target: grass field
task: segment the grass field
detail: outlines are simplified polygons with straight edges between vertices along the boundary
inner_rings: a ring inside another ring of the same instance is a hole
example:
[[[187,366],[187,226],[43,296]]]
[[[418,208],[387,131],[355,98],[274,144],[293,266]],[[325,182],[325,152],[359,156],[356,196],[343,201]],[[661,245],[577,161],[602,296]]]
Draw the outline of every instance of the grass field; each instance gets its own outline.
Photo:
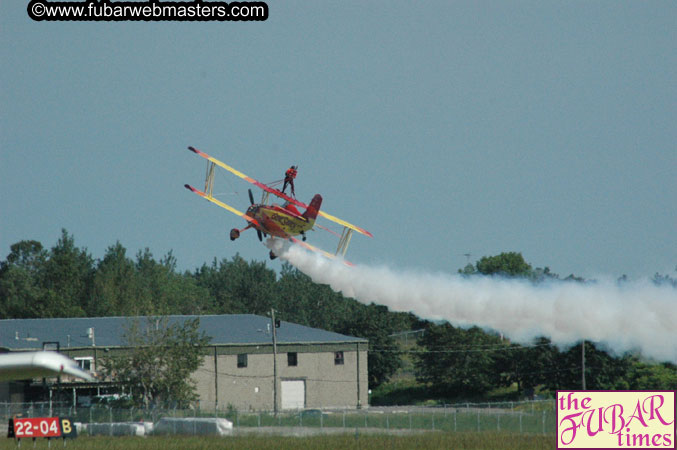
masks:
[[[268,449],[272,450],[327,449],[456,449],[514,449],[525,450],[554,448],[554,435],[531,435],[489,432],[480,433],[472,432],[449,433],[439,432],[428,432],[405,436],[397,436],[385,434],[371,435],[356,435],[352,433],[338,435],[301,437],[261,436],[209,437],[186,437],[182,436],[137,438],[131,437],[112,438],[106,437],[81,437],[66,442],[66,449],[110,450],[142,449],[159,450],[210,449]],[[0,449],[17,449],[16,443],[11,439],[5,439],[0,445]],[[44,438],[36,442],[35,448],[48,448],[48,443]],[[61,440],[56,440],[51,442],[51,448],[63,448]],[[21,442],[21,448],[33,448],[33,443],[29,440]]]

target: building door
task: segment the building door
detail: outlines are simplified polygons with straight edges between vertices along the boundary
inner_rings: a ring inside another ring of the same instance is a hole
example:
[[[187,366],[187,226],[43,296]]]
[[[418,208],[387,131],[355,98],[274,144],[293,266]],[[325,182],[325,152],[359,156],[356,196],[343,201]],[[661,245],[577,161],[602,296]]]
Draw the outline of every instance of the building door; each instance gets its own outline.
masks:
[[[281,403],[282,409],[301,409],[305,408],[305,380],[281,380]]]

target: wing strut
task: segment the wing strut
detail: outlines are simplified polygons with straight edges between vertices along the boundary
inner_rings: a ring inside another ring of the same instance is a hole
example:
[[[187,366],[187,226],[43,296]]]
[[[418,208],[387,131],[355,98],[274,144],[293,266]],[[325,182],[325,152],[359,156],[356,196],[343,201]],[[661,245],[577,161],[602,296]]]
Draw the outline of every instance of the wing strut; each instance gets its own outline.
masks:
[[[341,253],[341,256],[345,256],[353,233],[353,229],[346,227],[344,227],[343,231],[340,238],[336,253],[337,257]]]
[[[209,198],[213,196],[214,174],[214,169],[216,165],[211,161],[207,161],[207,169],[205,183],[205,192]]]

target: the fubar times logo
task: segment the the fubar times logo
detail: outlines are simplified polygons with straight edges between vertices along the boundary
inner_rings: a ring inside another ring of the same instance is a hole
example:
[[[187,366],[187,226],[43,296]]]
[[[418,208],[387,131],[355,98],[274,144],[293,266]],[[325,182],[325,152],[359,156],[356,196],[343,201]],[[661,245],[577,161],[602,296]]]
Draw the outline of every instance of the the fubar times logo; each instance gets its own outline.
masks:
[[[557,437],[557,449],[623,449],[627,448],[676,449],[675,430],[675,418],[676,414],[675,391],[557,391],[556,401]]]

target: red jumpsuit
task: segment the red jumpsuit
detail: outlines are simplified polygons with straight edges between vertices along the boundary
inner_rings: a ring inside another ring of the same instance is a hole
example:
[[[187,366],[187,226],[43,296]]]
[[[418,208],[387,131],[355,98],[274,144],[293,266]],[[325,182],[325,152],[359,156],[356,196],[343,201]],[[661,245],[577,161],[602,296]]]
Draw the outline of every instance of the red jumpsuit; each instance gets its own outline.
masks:
[[[295,166],[292,166],[286,171],[285,176],[284,183],[282,191],[282,193],[284,193],[288,184],[290,185],[291,189],[292,196],[294,196],[295,198],[294,180],[297,174],[297,170]]]

